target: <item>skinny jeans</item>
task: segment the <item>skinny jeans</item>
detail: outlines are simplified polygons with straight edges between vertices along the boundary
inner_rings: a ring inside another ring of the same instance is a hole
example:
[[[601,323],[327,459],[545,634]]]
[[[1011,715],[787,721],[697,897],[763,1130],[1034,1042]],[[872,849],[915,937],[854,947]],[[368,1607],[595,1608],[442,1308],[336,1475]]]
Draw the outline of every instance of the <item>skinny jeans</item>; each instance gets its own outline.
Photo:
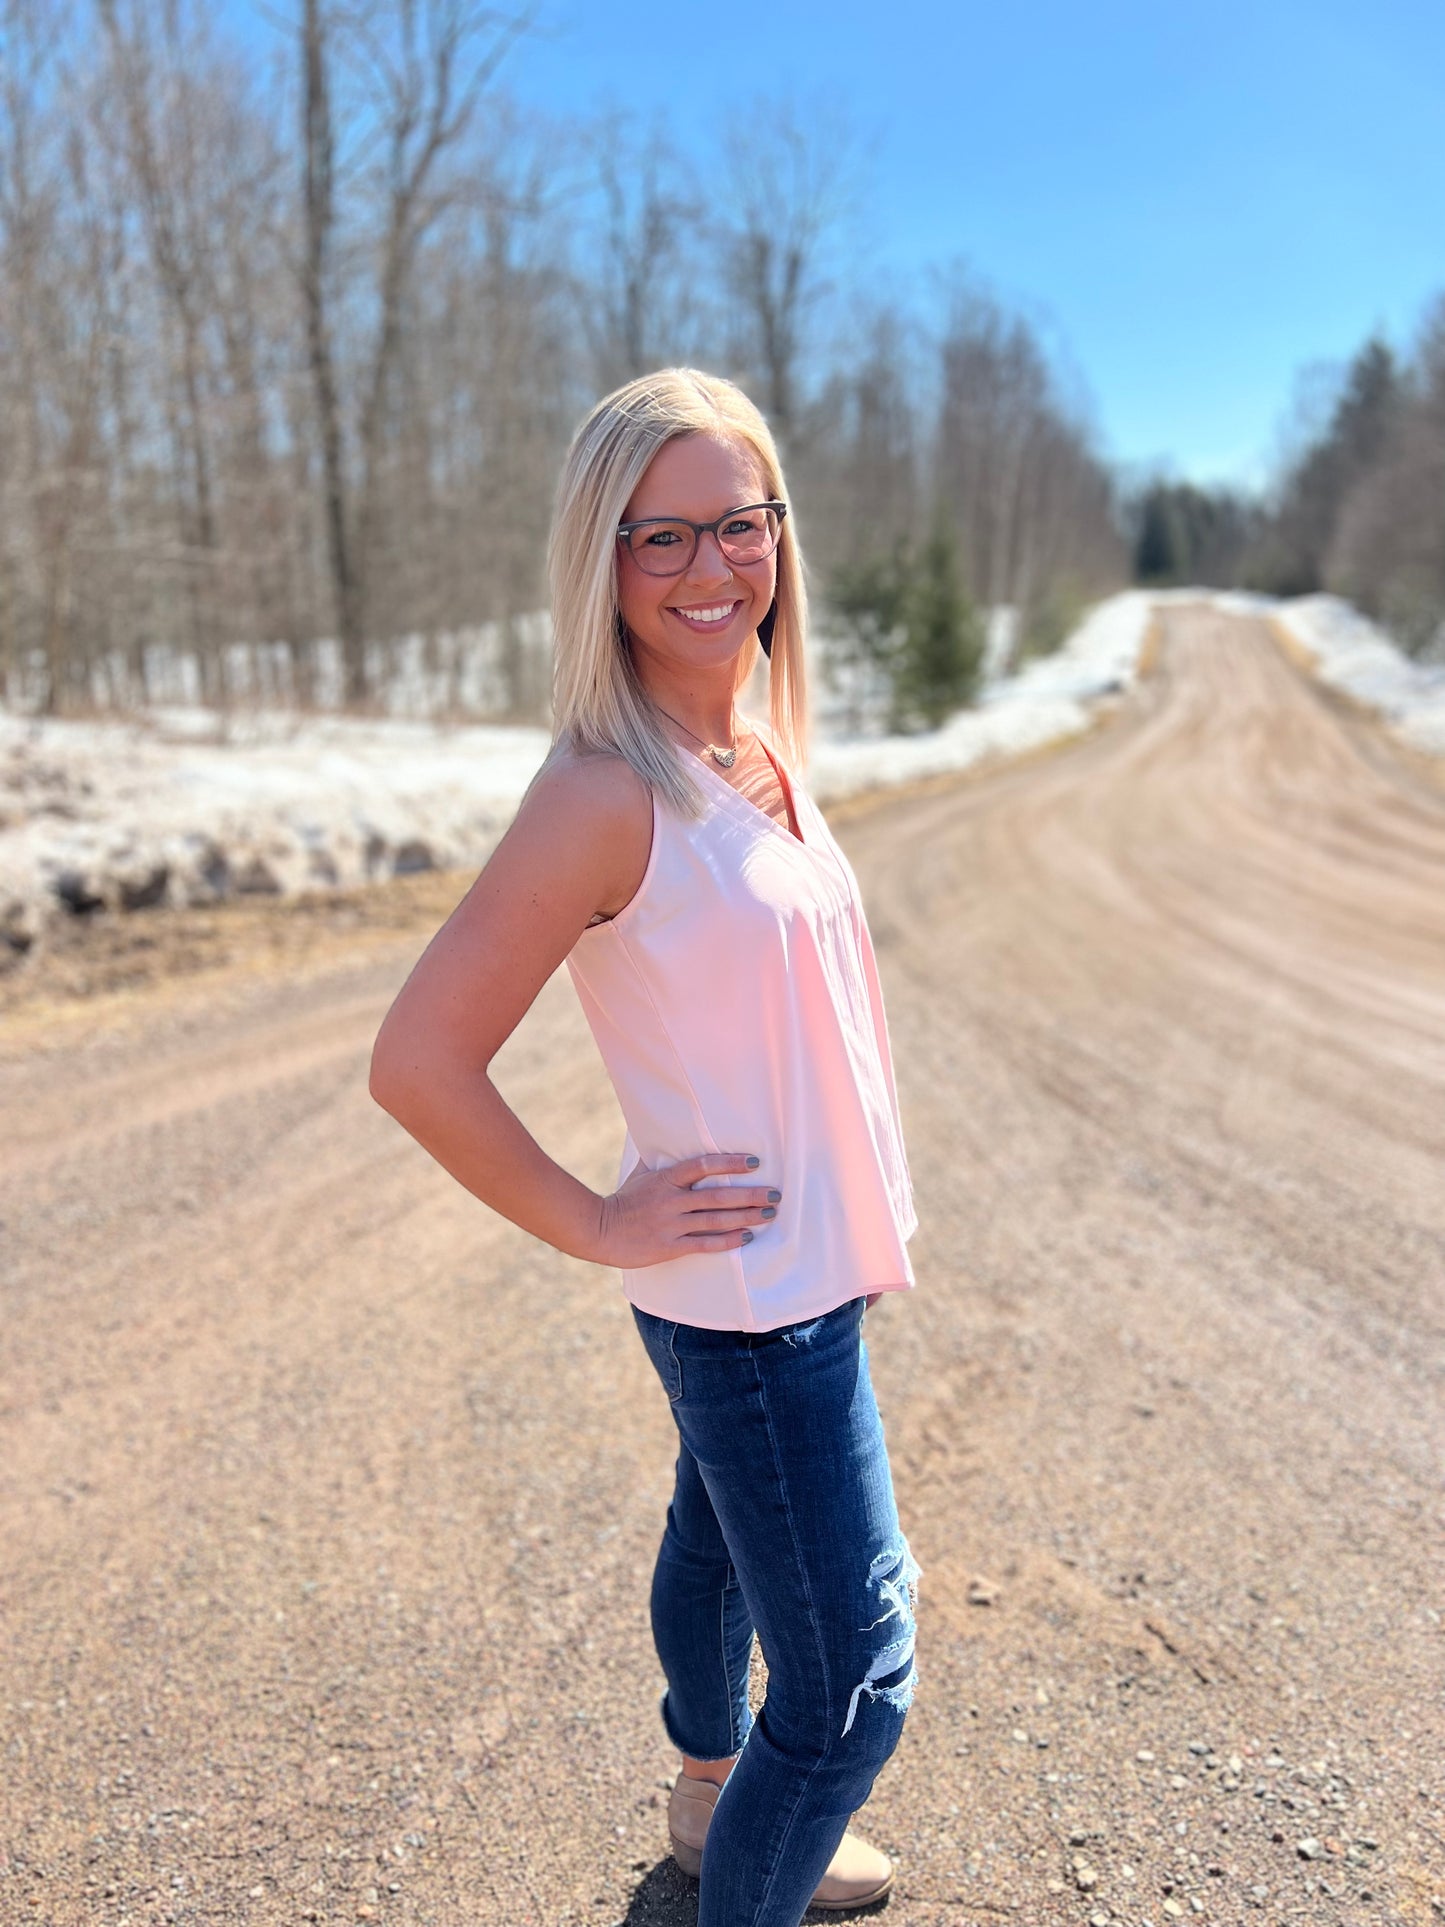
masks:
[[[847,1827],[898,1742],[913,1692],[917,1566],[900,1525],[862,1329],[865,1300],[860,1296],[817,1318],[759,1333],[712,1330],[669,1321],[632,1307],[640,1335],[668,1397],[680,1439],[676,1478],[650,1592],[652,1631],[667,1685],[659,1706],[666,1734],[680,1751],[700,1761],[740,1755],[717,1800],[702,1857],[698,1927],[796,1927]],[[768,1670],[766,1698],[755,1718],[748,1702],[749,1659],[755,1629]]]

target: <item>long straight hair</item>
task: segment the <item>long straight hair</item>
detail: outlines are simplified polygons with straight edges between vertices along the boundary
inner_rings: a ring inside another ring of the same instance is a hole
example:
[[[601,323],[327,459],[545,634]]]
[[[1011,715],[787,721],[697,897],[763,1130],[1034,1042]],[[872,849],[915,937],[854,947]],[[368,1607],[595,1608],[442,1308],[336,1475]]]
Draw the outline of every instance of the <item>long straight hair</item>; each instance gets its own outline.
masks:
[[[705,807],[702,789],[685,769],[636,670],[619,607],[617,530],[629,501],[655,455],[668,441],[698,433],[720,435],[745,445],[759,463],[765,497],[787,500],[779,453],[763,415],[737,385],[693,368],[667,368],[630,381],[598,402],[574,434],[559,481],[548,553],[554,651],[552,687],[553,739],[548,759],[564,744],[576,750],[609,750],[622,756],[678,813],[695,818]],[[801,770],[807,751],[805,668],[806,596],[802,559],[791,512],[782,524],[777,556],[775,600],[759,629],[769,644],[769,720],[773,737],[789,771]]]

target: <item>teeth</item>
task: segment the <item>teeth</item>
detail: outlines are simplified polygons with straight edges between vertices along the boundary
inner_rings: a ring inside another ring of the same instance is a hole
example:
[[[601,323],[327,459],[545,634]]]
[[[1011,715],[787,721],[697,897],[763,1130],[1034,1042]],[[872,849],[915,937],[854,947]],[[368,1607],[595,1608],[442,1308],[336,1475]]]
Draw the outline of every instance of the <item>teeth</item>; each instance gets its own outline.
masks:
[[[710,622],[718,621],[730,616],[735,605],[730,603],[709,608],[686,609],[677,611],[694,621]]]

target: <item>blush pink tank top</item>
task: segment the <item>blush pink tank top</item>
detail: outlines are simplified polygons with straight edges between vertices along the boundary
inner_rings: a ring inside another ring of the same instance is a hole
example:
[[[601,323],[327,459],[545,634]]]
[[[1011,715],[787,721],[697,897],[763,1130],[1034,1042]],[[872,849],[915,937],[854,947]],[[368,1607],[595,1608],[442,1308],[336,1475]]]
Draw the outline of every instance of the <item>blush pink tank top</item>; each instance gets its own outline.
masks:
[[[628,1125],[617,1182],[639,1162],[653,1169],[711,1149],[757,1154],[757,1171],[706,1177],[697,1188],[764,1185],[781,1189],[776,1219],[755,1225],[752,1243],[725,1251],[696,1252],[620,1274],[625,1295],[640,1309],[668,1319],[713,1329],[761,1331],[822,1314],[859,1295],[914,1286],[906,1242],[916,1227],[880,982],[856,878],[813,800],[779,770],[802,839],[743,796],[707,763],[696,762],[708,810],[692,822],[654,798],[651,852],[640,887],[621,913],[582,932],[566,962]]]

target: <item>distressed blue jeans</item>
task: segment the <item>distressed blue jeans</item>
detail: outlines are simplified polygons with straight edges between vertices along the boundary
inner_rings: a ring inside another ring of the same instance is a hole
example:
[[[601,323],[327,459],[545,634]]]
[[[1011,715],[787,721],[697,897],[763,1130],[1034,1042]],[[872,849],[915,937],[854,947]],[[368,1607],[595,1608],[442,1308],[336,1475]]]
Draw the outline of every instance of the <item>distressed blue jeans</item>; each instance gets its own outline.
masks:
[[[853,1814],[898,1742],[913,1689],[917,1566],[901,1529],[862,1330],[864,1300],[858,1297],[819,1318],[761,1333],[708,1330],[632,1310],[644,1343],[668,1397],[680,1437],[676,1476],[651,1591],[652,1630],[667,1685],[660,1707],[666,1733],[681,1752],[703,1761],[741,1754],[718,1799],[703,1852],[698,1927],[796,1927]],[[768,1670],[766,1699],[755,1720],[748,1704],[749,1657],[755,1628]]]

